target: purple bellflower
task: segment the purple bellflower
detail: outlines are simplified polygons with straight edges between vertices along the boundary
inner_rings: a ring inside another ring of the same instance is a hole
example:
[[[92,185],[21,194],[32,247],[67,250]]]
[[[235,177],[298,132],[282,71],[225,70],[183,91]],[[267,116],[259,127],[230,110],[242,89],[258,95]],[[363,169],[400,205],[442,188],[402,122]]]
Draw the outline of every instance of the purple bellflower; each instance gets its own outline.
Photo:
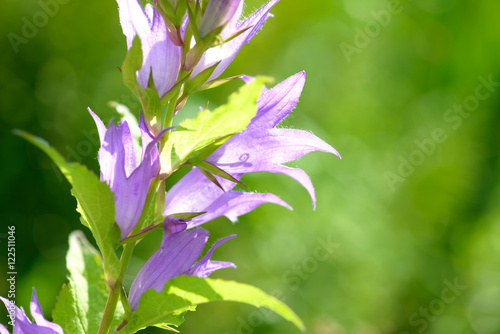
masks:
[[[35,289],[34,288],[30,305],[31,314],[36,323],[32,323],[26,314],[23,308],[19,308],[15,305],[11,305],[10,301],[2,297],[0,297],[8,310],[15,308],[15,322],[13,328],[13,334],[63,334],[63,330],[60,326],[45,319],[36,295]],[[8,330],[4,326],[0,324],[0,334],[9,334]]]
[[[159,12],[148,3],[143,10],[139,0],[118,0],[120,23],[127,40],[127,48],[130,49],[135,36],[139,36],[141,43],[143,59],[142,67],[137,73],[137,79],[140,86],[144,89],[148,87],[148,82],[152,72],[153,81],[160,98],[174,86],[181,64],[181,48],[173,43],[168,36],[167,29],[163,18]]]
[[[96,113],[95,115],[89,108],[90,113],[94,119],[98,130],[101,145],[98,155],[101,173],[100,180],[107,183],[114,194],[115,204],[115,220],[121,230],[121,239],[126,238],[136,225],[142,213],[151,180],[157,175],[159,168],[159,156],[157,143],[165,131],[155,138],[150,133],[141,114],[139,125],[142,139],[142,153],[139,165],[137,167],[137,157],[131,132],[127,122],[123,121],[116,125],[111,121],[107,129]]]
[[[313,151],[320,151],[333,154],[340,158],[339,153],[328,144],[308,131],[292,129],[281,129],[276,127],[296,106],[305,82],[305,72],[299,72],[269,90],[264,90],[257,102],[257,113],[245,130],[233,137],[206,159],[206,162],[213,164],[231,174],[239,174],[257,172],[268,172],[285,174],[299,182],[310,194],[314,209],[316,200],[313,186],[309,177],[303,170],[282,165],[297,159]]]
[[[235,267],[234,263],[217,261],[211,261],[210,258],[214,250],[226,241],[235,237],[237,235],[232,235],[224,238],[216,242],[208,252],[197,262],[195,262],[201,253],[208,239],[209,233],[205,230],[201,228],[186,231],[187,224],[181,220],[167,217],[164,222],[164,233],[163,240],[160,247],[148,260],[140,270],[132,283],[129,296],[129,300],[132,311],[137,308],[141,295],[147,290],[152,288],[159,292],[163,290],[164,284],[169,280],[175,277],[182,275],[206,277],[216,270],[224,268]]]
[[[313,186],[307,174],[301,169],[288,167],[281,164],[295,160],[312,151],[321,151],[334,154],[340,158],[338,152],[329,145],[309,132],[301,130],[275,128],[281,120],[289,114],[295,106],[301,93],[305,80],[305,72],[300,72],[277,85],[270,90],[264,89],[257,103],[257,113],[245,130],[235,135],[208,157],[205,161],[217,166],[238,179],[245,173],[260,172],[268,172],[285,174],[299,182],[309,193],[315,208],[315,195]],[[273,194],[235,192],[231,190],[235,184],[230,181],[215,176],[225,192],[209,180],[198,169],[193,168],[166,193],[164,216],[184,212],[207,212],[188,221],[188,228],[195,227],[220,216],[225,216],[234,222],[238,216],[245,214],[263,203],[276,203],[291,209],[286,203]]]
[[[127,41],[128,50],[132,47],[132,43],[135,37],[139,36],[142,46],[143,62],[142,67],[137,73],[138,84],[143,88],[147,88],[151,72],[156,90],[161,98],[175,85],[181,64],[181,48],[173,43],[169,37],[164,19],[154,7],[148,3],[143,10],[139,0],[118,0],[120,22]],[[240,23],[244,0],[218,0],[209,2],[199,27],[202,31],[207,33],[211,30],[225,24],[220,34],[222,38],[228,38],[235,34],[241,32],[238,36],[229,41],[206,50],[197,64],[193,64],[191,79],[211,66],[218,64],[207,81],[213,80],[220,76],[236,56],[244,44],[248,43],[261,28],[270,15],[269,10],[280,0],[272,0]],[[188,22],[187,15],[182,30],[186,28]]]

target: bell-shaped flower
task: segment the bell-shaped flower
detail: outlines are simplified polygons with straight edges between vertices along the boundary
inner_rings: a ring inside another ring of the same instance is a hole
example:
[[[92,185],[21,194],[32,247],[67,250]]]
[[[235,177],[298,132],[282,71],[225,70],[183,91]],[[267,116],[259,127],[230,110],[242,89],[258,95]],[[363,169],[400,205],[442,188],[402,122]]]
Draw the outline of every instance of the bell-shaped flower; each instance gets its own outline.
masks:
[[[160,247],[147,261],[139,271],[132,283],[128,299],[132,310],[136,309],[142,294],[147,290],[152,288],[158,292],[162,291],[164,286],[167,281],[175,277],[183,275],[203,277],[206,277],[216,270],[224,268],[235,267],[231,262],[211,261],[210,259],[214,250],[226,241],[235,237],[237,235],[232,235],[224,238],[216,242],[208,252],[197,262],[196,261],[208,241],[209,233],[205,230],[201,228],[190,230],[186,230],[187,224],[181,220],[167,217],[164,223],[164,236]]]
[[[220,34],[223,39],[227,39],[239,33],[236,37],[218,46],[212,47],[206,51],[198,62],[194,67],[191,76],[193,78],[200,73],[218,63],[214,70],[207,81],[213,80],[220,76],[233,60],[244,44],[249,43],[250,41],[262,27],[266,20],[271,14],[269,13],[271,9],[279,0],[271,0],[244,20],[240,22],[244,1],[240,1],[232,17],[223,29]],[[232,11],[227,12],[232,14]]]
[[[31,298],[30,306],[31,316],[35,319],[35,324],[30,320],[22,307],[18,308],[15,304],[11,304],[11,301],[0,296],[0,298],[11,315],[15,311],[15,319],[13,319],[13,334],[63,334],[62,328],[58,325],[45,319],[36,295],[35,289],[33,289],[32,300]],[[0,324],[0,334],[9,334],[8,330],[4,326]]]
[[[119,7],[119,13],[120,21],[124,35],[126,36],[128,50],[132,47],[133,40],[137,35],[140,38],[142,50],[142,58],[143,62],[142,67],[137,73],[137,78],[139,85],[143,88],[147,88],[150,77],[152,75],[154,85],[160,97],[160,98],[174,86],[181,64],[181,48],[173,43],[168,36],[166,24],[160,13],[148,3],[143,10],[139,0],[117,0]]]
[[[339,153],[328,144],[311,133],[303,130],[275,128],[279,122],[285,118],[294,108],[302,91],[305,81],[305,72],[300,72],[277,85],[270,90],[264,90],[257,102],[257,113],[245,130],[231,138],[205,160],[232,175],[256,172],[268,172],[285,174],[299,182],[310,194],[314,208],[316,203],[314,188],[308,176],[303,170],[282,165],[297,159],[313,151],[321,151],[334,154],[340,158]]]
[[[270,90],[264,89],[257,103],[257,113],[245,130],[231,138],[208,157],[205,161],[214,165],[238,179],[245,173],[260,172],[268,172],[285,174],[299,182],[309,193],[315,208],[315,195],[314,188],[307,174],[301,169],[288,167],[282,164],[295,160],[312,151],[321,151],[335,154],[340,158],[338,152],[325,142],[309,132],[301,130],[275,128],[278,123],[290,113],[295,106],[301,93],[305,80],[305,72],[300,72],[277,85]],[[193,168],[166,193],[164,216],[180,213],[191,212],[207,212],[188,221],[189,228],[197,226],[220,216],[225,216],[234,222],[240,216],[254,209],[262,203],[274,203],[290,208],[286,203],[273,194],[265,193],[249,193],[231,191],[236,184],[225,179],[215,176],[224,191],[207,178],[198,169]]]
[[[98,130],[101,146],[98,153],[98,158],[100,166],[100,179],[108,184],[114,194],[115,206],[115,220],[121,230],[121,239],[125,238],[133,229],[137,223],[142,212],[151,181],[157,175],[159,168],[159,156],[157,143],[166,129],[155,138],[150,133],[141,114],[139,125],[142,138],[142,152],[139,165],[137,165],[137,157],[131,132],[127,122],[122,120],[117,126],[111,121],[107,128],[98,116],[88,109],[95,122]]]

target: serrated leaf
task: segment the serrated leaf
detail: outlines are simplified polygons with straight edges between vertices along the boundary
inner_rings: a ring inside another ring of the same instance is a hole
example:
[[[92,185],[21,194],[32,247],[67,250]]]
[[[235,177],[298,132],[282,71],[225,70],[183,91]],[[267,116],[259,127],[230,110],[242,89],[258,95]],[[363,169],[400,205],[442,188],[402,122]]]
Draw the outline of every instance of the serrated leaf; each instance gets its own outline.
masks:
[[[246,284],[218,279],[202,278],[194,276],[181,276],[168,281],[165,285],[163,291],[158,293],[153,289],[146,291],[142,296],[139,302],[138,308],[129,316],[127,325],[119,333],[131,334],[142,328],[160,323],[163,323],[164,319],[175,312],[188,307],[210,302],[219,301],[229,301],[245,303],[258,307],[265,307],[274,311],[303,331],[305,328],[303,323],[293,311],[280,301],[257,288]]]
[[[62,327],[65,333],[84,334],[90,334],[97,333],[104,311],[108,294],[108,290],[104,278],[104,273],[102,260],[98,251],[90,245],[81,231],[75,231],[70,234],[69,241],[69,250],[66,257],[67,267],[69,274],[69,283],[64,285],[61,291],[53,313],[54,321]],[[122,308],[118,305],[115,315],[114,324],[117,325],[124,313]]]
[[[15,133],[32,143],[46,153],[55,163],[72,186],[71,192],[77,201],[77,210],[81,215],[81,222],[90,229],[94,237],[104,259],[108,281],[115,281],[119,270],[119,261],[113,249],[113,244],[114,204],[114,196],[107,184],[100,181],[95,174],[79,163],[67,163],[64,158],[44,140],[38,137],[32,135],[24,131],[16,130]]]
[[[250,83],[243,86],[237,92],[230,95],[228,103],[217,108],[212,112],[206,110],[200,111],[194,119],[189,119],[185,120],[174,130],[170,132],[167,143],[164,146],[160,155],[161,169],[160,174],[165,177],[169,175],[185,162],[194,157],[203,153],[203,149],[213,149],[209,146],[215,144],[219,145],[222,138],[228,139],[233,135],[244,130],[251,120],[255,115],[257,111],[256,101],[260,94],[264,83],[268,81],[268,78],[258,77]]]
[[[199,88],[198,91],[210,89],[218,87],[224,84],[239,78],[242,76],[240,75],[236,76],[235,76],[227,78],[216,80],[211,81],[206,83]]]

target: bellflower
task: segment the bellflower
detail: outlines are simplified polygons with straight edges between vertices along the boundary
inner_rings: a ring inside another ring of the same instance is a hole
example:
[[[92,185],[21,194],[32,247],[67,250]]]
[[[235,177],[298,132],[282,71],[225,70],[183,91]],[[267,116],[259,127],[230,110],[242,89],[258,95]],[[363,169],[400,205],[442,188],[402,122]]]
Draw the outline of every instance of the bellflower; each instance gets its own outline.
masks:
[[[33,291],[30,307],[31,314],[36,323],[32,323],[26,314],[23,308],[19,308],[15,305],[11,305],[10,301],[2,297],[0,297],[8,310],[10,310],[13,306],[15,309],[15,324],[13,328],[13,334],[63,334],[62,328],[57,324],[47,321],[44,316],[36,295],[35,288]],[[0,334],[9,334],[8,330],[4,326],[0,324]]]
[[[115,204],[115,220],[121,230],[121,239],[125,238],[133,229],[137,223],[142,212],[151,181],[157,175],[159,168],[159,156],[157,143],[164,132],[155,138],[150,133],[141,114],[139,125],[142,137],[142,153],[139,166],[130,129],[126,121],[121,121],[116,127],[112,121],[107,128],[96,114],[89,109],[90,114],[94,119],[98,130],[101,146],[98,155],[101,173],[100,180],[107,183],[114,194]]]
[[[240,1],[238,6],[231,18],[220,34],[222,38],[227,38],[241,31],[244,31],[233,39],[218,46],[212,47],[205,52],[199,61],[194,67],[191,76],[193,78],[204,70],[218,63],[219,63],[207,81],[213,80],[220,76],[233,60],[242,47],[252,39],[261,28],[271,14],[269,13],[271,9],[279,0],[271,0],[247,18],[240,22],[244,1]]]
[[[153,81],[160,98],[174,86],[181,64],[181,48],[173,43],[168,36],[167,30],[164,19],[158,11],[148,3],[143,10],[139,0],[118,0],[120,22],[124,34],[127,40],[127,48],[130,49],[135,36],[139,36],[141,43],[143,63],[141,68],[137,73],[137,79],[140,86],[144,89],[148,87],[148,83],[151,73]]]
[[[143,88],[147,88],[151,73],[156,90],[161,98],[175,85],[181,64],[181,47],[177,46],[170,40],[164,18],[154,7],[148,4],[143,8],[138,0],[117,0],[121,26],[127,41],[127,48],[131,49],[134,38],[138,36],[141,41],[143,60],[142,68],[137,72],[137,78],[139,85]],[[271,0],[247,18],[240,22],[244,0],[218,0],[208,2],[207,8],[200,24],[200,32],[206,34],[217,27],[224,26],[220,34],[223,39],[228,38],[239,33],[239,35],[229,41],[206,50],[196,64],[187,65],[189,71],[192,67],[191,79],[213,65],[218,64],[207,81],[213,80],[220,76],[236,56],[243,45],[249,42],[261,28],[270,15],[269,10],[280,0]],[[188,22],[187,16],[182,27],[182,38]]]
[[[235,265],[229,262],[211,261],[210,258],[214,250],[223,243],[228,240],[235,237],[235,235],[228,236],[216,242],[208,252],[197,262],[195,262],[201,253],[208,239],[209,233],[205,230],[201,228],[186,231],[187,224],[181,220],[167,217],[164,223],[164,233],[163,240],[159,249],[153,254],[139,271],[132,284],[129,295],[129,300],[132,311],[137,308],[141,295],[147,290],[152,288],[159,292],[163,290],[164,284],[169,280],[175,277],[182,275],[206,277],[216,270],[224,268],[235,267]]]
[[[275,128],[281,120],[289,114],[295,106],[301,93],[305,80],[305,72],[300,72],[277,85],[270,90],[264,89],[257,103],[257,113],[245,130],[235,135],[208,157],[205,161],[217,166],[238,179],[245,173],[260,172],[268,172],[285,174],[299,182],[309,193],[315,208],[315,197],[314,188],[307,174],[301,169],[288,167],[281,164],[295,160],[312,151],[321,151],[335,154],[340,158],[338,152],[329,145],[309,132],[301,130]],[[220,216],[225,216],[234,222],[237,217],[250,211],[264,203],[274,203],[290,208],[286,203],[273,194],[245,193],[232,191],[235,183],[215,176],[225,192],[209,180],[197,169],[193,168],[166,193],[164,216],[184,212],[207,212],[202,215],[194,218],[188,222],[189,228],[194,227]]]
[[[269,90],[264,90],[257,102],[257,113],[245,130],[229,139],[226,143],[205,160],[213,164],[231,174],[239,174],[257,172],[268,172],[285,174],[299,182],[309,193],[314,207],[316,202],[314,188],[307,174],[301,169],[288,167],[281,164],[295,160],[313,151],[321,151],[333,154],[340,158],[339,153],[325,142],[309,132],[303,130],[275,128],[293,109],[298,101],[305,82],[305,72],[299,72]]]

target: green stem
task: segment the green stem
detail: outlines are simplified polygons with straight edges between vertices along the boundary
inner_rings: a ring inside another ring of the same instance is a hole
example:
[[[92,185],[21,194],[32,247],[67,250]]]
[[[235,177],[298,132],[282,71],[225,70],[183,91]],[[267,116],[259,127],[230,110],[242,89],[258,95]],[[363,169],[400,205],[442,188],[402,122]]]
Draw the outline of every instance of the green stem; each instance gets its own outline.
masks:
[[[177,92],[174,96],[168,103],[167,111],[163,125],[164,129],[172,126],[174,117],[177,100],[179,96],[180,92]],[[160,144],[160,151],[161,153],[161,149],[168,140],[169,134],[170,131],[167,131],[162,138]]]
[[[131,243],[124,246],[124,249],[120,261],[120,273],[115,283],[109,284],[110,289],[110,293],[107,300],[103,316],[98,332],[98,334],[108,334],[112,323],[117,305],[118,300],[120,296],[121,291],[123,282],[128,265],[130,261],[135,244]]]

